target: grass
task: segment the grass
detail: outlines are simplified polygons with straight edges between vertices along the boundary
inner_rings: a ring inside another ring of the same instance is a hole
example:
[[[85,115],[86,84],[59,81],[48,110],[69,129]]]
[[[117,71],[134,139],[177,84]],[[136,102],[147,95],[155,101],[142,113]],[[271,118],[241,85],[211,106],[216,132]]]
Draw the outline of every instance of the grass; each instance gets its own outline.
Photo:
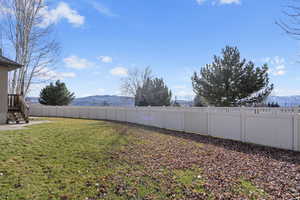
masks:
[[[0,199],[61,199],[82,198],[95,195],[96,190],[91,187],[86,187],[92,182],[97,182],[98,177],[110,170],[108,166],[113,164],[109,158],[109,152],[115,151],[119,149],[128,142],[129,137],[118,132],[113,127],[101,122],[82,120],[78,120],[58,119],[52,123],[33,126],[30,129],[15,131],[0,132],[0,172],[3,176],[0,176]]]
[[[178,161],[175,150],[186,158],[185,154],[190,155],[198,155],[203,149],[203,144],[162,134],[155,131],[146,132],[140,128],[100,121],[68,119],[47,119],[53,122],[31,126],[27,129],[21,130],[0,132],[0,200],[6,200],[42,200],[55,199],[59,200],[80,199],[84,200],[105,199],[214,199],[215,195],[205,188],[207,181],[202,168],[196,165],[191,166],[184,163],[189,161]],[[241,180],[233,193],[248,197],[261,197],[265,195],[263,191],[245,180]],[[187,147],[192,148],[191,151],[180,150]],[[174,145],[178,145],[177,149],[171,149]]]
[[[238,183],[239,183],[235,189],[236,192],[242,195],[244,195],[248,197],[248,198],[252,200],[261,199],[267,199],[268,196],[267,193],[257,187],[250,181],[244,179],[240,179]]]

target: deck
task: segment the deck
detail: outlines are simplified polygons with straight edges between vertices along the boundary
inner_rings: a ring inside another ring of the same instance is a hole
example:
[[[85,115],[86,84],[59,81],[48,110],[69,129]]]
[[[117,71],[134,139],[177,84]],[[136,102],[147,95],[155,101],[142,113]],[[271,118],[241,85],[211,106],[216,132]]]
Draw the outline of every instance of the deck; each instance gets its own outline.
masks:
[[[29,108],[25,101],[24,97],[22,95],[16,94],[8,94],[8,115],[7,122],[14,122],[18,123],[23,120],[24,121],[27,123],[29,122]]]

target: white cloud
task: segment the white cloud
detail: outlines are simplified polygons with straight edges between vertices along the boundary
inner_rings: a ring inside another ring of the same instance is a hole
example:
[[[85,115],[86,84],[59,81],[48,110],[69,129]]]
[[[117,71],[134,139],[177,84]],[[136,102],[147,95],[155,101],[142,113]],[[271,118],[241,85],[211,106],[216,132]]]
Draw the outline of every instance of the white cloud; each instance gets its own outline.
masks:
[[[67,19],[69,23],[75,26],[76,27],[83,25],[85,20],[85,17],[80,15],[77,11],[72,9],[68,4],[64,2],[60,2],[56,8],[51,10],[47,6],[40,11],[40,15],[44,18],[43,19],[40,25],[42,27],[46,27],[52,24],[56,24],[57,23],[61,20],[63,19]]]
[[[76,77],[76,74],[73,72],[60,72],[58,75],[64,78],[72,78]]]
[[[113,61],[112,57],[108,56],[102,56],[98,57],[99,60],[104,63],[111,63]]]
[[[195,1],[199,4],[203,4],[206,0],[197,0]]]
[[[270,61],[272,63],[270,64],[276,65],[280,65],[284,63],[285,63],[285,59],[278,56],[275,56],[272,60],[272,57]]]
[[[4,16],[2,15],[8,15],[6,14],[11,15],[14,13],[13,10],[12,10],[9,8],[2,6],[0,8],[0,17]]]
[[[113,68],[110,72],[112,75],[119,76],[127,76],[128,74],[128,69],[127,69],[123,67],[115,67],[117,68]]]
[[[37,70],[37,78],[41,80],[62,80],[66,78],[72,78],[76,77],[76,74],[72,72],[57,72],[48,68],[45,67]]]
[[[287,72],[284,70],[277,70],[279,71],[274,71],[273,74],[275,76],[281,76],[285,74]]]
[[[262,58],[261,61],[261,62],[265,63],[269,63],[271,61],[271,57],[264,57],[266,58]]]
[[[91,62],[86,59],[82,58],[81,58],[77,56],[71,55],[73,56],[68,57],[63,60],[67,67],[77,69],[84,69],[89,67],[95,64]]]
[[[241,4],[241,0],[196,0],[196,2],[200,5],[201,5],[207,1],[211,1],[212,3],[210,4],[215,5],[224,5],[228,4],[226,5],[233,4]]]
[[[284,62],[282,63],[278,63],[278,66],[275,67],[274,74],[276,76],[281,76],[285,74],[286,72]]]
[[[240,0],[219,0],[219,3],[222,4],[240,4]]]
[[[92,1],[90,2],[91,4],[94,8],[95,9],[101,14],[109,17],[116,17],[119,15],[117,15],[110,10],[109,8],[104,5],[100,3],[95,1]]]
[[[29,94],[27,95],[32,96],[39,96],[40,91],[47,85],[48,81],[65,80],[63,79],[70,78],[75,78],[76,76],[76,74],[72,72],[57,72],[48,68],[45,67],[45,68],[38,69],[36,73],[36,82],[33,82],[30,87]]]
[[[285,74],[286,74],[286,68],[285,63],[286,63],[284,58],[277,56],[276,56],[272,58],[271,57],[267,57],[262,59],[263,62],[268,64],[270,68],[268,72],[274,76],[281,76]]]

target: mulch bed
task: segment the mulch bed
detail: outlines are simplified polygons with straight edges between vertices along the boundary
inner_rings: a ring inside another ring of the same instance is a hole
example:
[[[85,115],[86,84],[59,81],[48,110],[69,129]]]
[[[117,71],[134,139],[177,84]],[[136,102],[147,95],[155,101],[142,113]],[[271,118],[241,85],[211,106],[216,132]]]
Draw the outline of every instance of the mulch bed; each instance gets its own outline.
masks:
[[[266,193],[266,199],[300,199],[300,152],[295,152],[282,150],[227,140],[192,134],[143,127],[138,131],[134,131],[137,140],[133,142],[114,156],[132,165],[141,165],[145,167],[144,172],[130,172],[140,174],[131,174],[138,176],[147,175],[160,182],[160,186],[165,186],[169,191],[169,195],[170,199],[176,199],[175,190],[178,186],[170,173],[162,173],[162,169],[173,170],[178,170],[191,169],[196,167],[202,169],[201,176],[205,181],[203,185],[205,191],[201,192],[195,192],[194,188],[185,188],[184,199],[208,199],[211,193],[214,199],[261,199],[255,194],[247,194],[241,193],[235,190],[240,184],[241,179],[249,181]],[[128,129],[122,132],[129,132],[133,125],[129,125]]]

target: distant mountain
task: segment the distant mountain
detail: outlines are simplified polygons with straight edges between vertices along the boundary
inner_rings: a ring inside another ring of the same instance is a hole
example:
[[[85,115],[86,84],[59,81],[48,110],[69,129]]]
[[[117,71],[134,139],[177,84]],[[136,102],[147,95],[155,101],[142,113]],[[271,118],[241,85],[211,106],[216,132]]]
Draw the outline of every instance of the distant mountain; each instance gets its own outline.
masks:
[[[99,95],[95,96],[91,96],[87,97],[77,98],[71,103],[71,105],[78,106],[112,106],[129,107],[133,107],[134,105],[134,98],[125,96],[121,96],[101,95],[102,96]]]
[[[133,107],[134,105],[134,98],[125,96],[105,95],[98,95],[96,96],[91,96],[87,97],[77,98],[71,103],[71,105],[76,106],[102,106]],[[282,107],[291,107],[300,106],[300,95],[298,96],[270,96],[267,101],[267,103],[273,103],[271,102],[277,103]],[[36,97],[29,97],[25,100],[30,104],[38,104],[38,98]],[[177,102],[183,106],[190,106],[194,104],[190,101],[182,100],[177,100]]]
[[[277,103],[282,107],[295,107],[300,106],[300,95],[296,96],[270,96],[267,101],[267,102],[272,103],[272,102]]]
[[[193,105],[193,101],[181,100],[176,100],[181,106],[188,107],[192,107]]]
[[[28,104],[39,104],[39,98],[37,97],[26,97],[26,99],[25,99]]]
[[[73,106],[110,106],[129,107],[133,107],[134,105],[134,98],[125,96],[105,95],[97,95],[95,96],[91,96],[79,98],[77,98],[70,104]],[[39,104],[38,97],[27,97],[26,100],[29,104]]]

